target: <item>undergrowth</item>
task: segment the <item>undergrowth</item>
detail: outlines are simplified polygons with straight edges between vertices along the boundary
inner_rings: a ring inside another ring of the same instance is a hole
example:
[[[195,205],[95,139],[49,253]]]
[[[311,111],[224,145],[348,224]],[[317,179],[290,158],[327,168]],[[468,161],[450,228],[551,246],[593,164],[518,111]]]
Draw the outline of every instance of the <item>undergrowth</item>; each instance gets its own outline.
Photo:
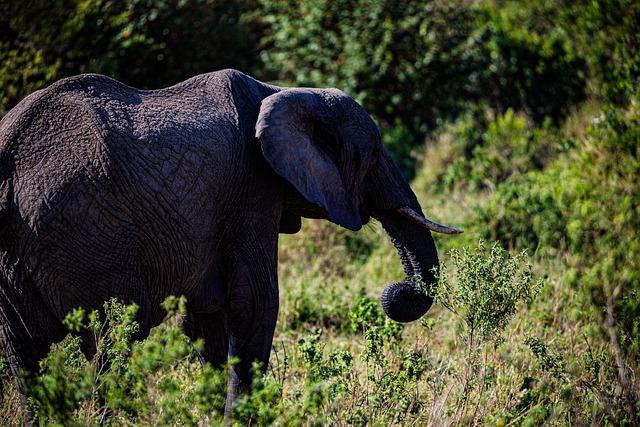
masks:
[[[445,127],[426,154],[423,169],[413,186],[428,216],[466,229],[461,237],[434,236],[441,260],[433,308],[421,321],[403,325],[388,320],[381,311],[378,299],[383,286],[404,275],[395,250],[378,224],[372,224],[356,234],[322,221],[304,221],[301,234],[282,237],[280,247],[281,306],[270,364],[251,393],[229,415],[237,424],[266,425],[391,425],[634,426],[638,420],[638,270],[633,261],[638,258],[638,152],[636,144],[640,120],[634,109],[605,110],[593,120],[599,109],[592,104],[570,118],[563,129],[522,127],[522,116],[509,113],[482,136],[519,139],[520,144],[538,147],[536,152],[505,150],[494,152],[493,164],[504,171],[487,175],[480,163],[489,148],[475,149],[457,166],[447,159],[463,154],[464,138],[478,138],[462,120]],[[166,303],[171,318],[142,342],[133,342],[135,308],[108,302],[100,314],[76,311],[67,319],[68,328],[94,336],[96,356],[86,361],[74,335],[55,346],[30,384],[32,408],[40,425],[222,425],[227,374],[199,364],[200,343],[189,343],[180,327],[181,299]],[[21,426],[21,410],[5,358],[0,357],[0,378],[3,384],[0,425]],[[473,191],[464,181],[464,170],[477,170]],[[538,159],[538,168],[523,173],[520,165]],[[544,287],[532,275],[535,270],[544,280]],[[436,185],[448,176],[449,186]],[[561,134],[561,145],[552,141]]]
[[[270,370],[257,376],[253,393],[241,398],[231,412],[227,421],[253,425],[435,425],[446,419],[449,424],[480,421],[484,415],[479,409],[486,404],[488,389],[497,382],[505,367],[489,356],[493,348],[503,344],[499,336],[504,332],[520,301],[530,301],[539,285],[533,283],[530,267],[522,264],[522,255],[512,256],[495,244],[488,255],[482,241],[475,252],[452,253],[455,267],[453,274],[443,266],[436,289],[438,301],[465,319],[457,328],[462,345],[447,356],[431,347],[430,339],[410,339],[416,334],[434,337],[437,333],[437,321],[425,319],[411,331],[385,317],[378,302],[362,294],[357,296],[342,314],[342,321],[349,328],[319,327],[312,330],[303,328],[276,337]],[[34,412],[37,425],[58,426],[125,425],[225,425],[224,412],[226,373],[199,364],[200,342],[191,343],[182,331],[180,319],[185,313],[185,299],[172,297],[164,305],[169,318],[144,341],[136,342],[131,340],[138,328],[135,320],[136,306],[126,306],[112,300],[105,303],[102,313],[74,310],[64,322],[71,331],[89,333],[95,344],[95,355],[88,361],[81,350],[79,335],[70,335],[42,361],[40,373],[28,381],[29,407]],[[480,315],[469,320],[478,297],[494,303],[485,305]],[[467,283],[468,277],[477,277],[475,284]]]

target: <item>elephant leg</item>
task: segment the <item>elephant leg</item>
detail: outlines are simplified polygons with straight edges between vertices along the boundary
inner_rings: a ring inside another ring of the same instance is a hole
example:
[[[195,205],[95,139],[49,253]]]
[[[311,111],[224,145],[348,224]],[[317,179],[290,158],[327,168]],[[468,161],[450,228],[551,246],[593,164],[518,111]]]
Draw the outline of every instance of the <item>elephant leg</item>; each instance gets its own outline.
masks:
[[[5,352],[5,356],[9,364],[19,395],[21,406],[26,409],[27,407],[27,390],[22,379],[38,374],[40,360],[46,356],[50,349],[51,343],[37,339],[32,338],[22,325],[17,314],[11,305],[7,303],[5,298],[0,297],[0,345]],[[34,415],[30,410],[25,411],[25,425],[29,425]]]
[[[277,317],[278,307],[273,305],[273,299],[268,302],[263,299],[265,307],[253,314],[250,319],[242,319],[237,315],[229,315],[230,332],[229,347],[229,356],[233,363],[229,372],[227,403],[225,412],[228,412],[239,395],[250,391],[256,373],[253,368],[256,361],[261,372],[267,369]]]
[[[6,258],[2,258],[2,263],[7,266],[9,277],[0,274],[0,346],[3,350],[14,378],[22,407],[25,411],[25,425],[30,425],[34,414],[28,410],[27,403],[28,390],[23,380],[31,378],[39,373],[39,362],[48,354],[52,343],[61,341],[67,334],[66,329],[50,310],[25,272],[19,266],[19,262],[12,262]]]
[[[235,362],[230,369],[226,410],[227,414],[239,394],[249,391],[252,384],[254,374],[253,365],[256,361],[263,372],[267,368],[278,312],[277,253],[277,237],[278,223],[273,226],[273,236],[262,235],[244,239],[237,239],[234,247],[237,251],[231,259],[228,284],[228,298],[227,313],[229,336],[229,357]]]
[[[203,364],[209,362],[214,368],[224,368],[228,359],[228,352],[229,344],[226,313],[223,309],[217,312],[204,314],[200,313],[188,313],[183,324],[186,334],[194,341],[200,338],[204,340],[204,347],[203,352],[200,356],[200,359]]]
[[[27,390],[21,378],[28,378],[38,374],[39,368],[39,361],[47,355],[52,344],[40,341],[27,340],[19,343],[19,346],[5,346],[6,356],[8,362],[19,394],[21,406],[27,409]],[[31,419],[34,414],[29,411],[25,413],[27,421]]]

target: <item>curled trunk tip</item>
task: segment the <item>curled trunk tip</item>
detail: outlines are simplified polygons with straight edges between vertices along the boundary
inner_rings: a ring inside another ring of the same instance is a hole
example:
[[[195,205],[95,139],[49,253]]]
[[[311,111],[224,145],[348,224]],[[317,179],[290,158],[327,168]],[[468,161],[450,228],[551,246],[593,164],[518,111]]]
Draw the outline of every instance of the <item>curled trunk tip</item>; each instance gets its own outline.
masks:
[[[416,321],[428,311],[432,304],[433,300],[414,284],[406,282],[396,282],[387,286],[382,293],[381,302],[382,307],[386,315],[394,321],[406,323]]]

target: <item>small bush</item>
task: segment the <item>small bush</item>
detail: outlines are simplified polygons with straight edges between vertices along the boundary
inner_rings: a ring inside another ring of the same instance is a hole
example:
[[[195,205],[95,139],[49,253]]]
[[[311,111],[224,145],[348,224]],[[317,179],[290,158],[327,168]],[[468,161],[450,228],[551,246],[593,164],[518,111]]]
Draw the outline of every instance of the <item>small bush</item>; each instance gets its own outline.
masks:
[[[488,253],[484,243],[480,241],[475,253],[471,253],[468,249],[464,248],[462,253],[454,249],[450,252],[455,268],[455,284],[446,264],[441,265],[437,275],[438,281],[434,290],[436,303],[442,305],[458,315],[463,320],[466,339],[471,347],[480,345],[485,342],[499,340],[507,324],[519,308],[518,304],[524,301],[531,301],[541,288],[542,280],[534,281],[531,265],[521,266],[525,253],[512,256],[497,243],[494,243]]]
[[[463,247],[462,253],[454,249],[449,252],[455,268],[455,275],[452,275],[446,264],[442,264],[436,274],[438,280],[433,289],[435,303],[442,305],[454,313],[461,320],[462,326],[460,332],[466,345],[459,363],[460,371],[451,376],[460,383],[461,388],[457,390],[452,415],[456,421],[472,424],[485,397],[484,390],[492,385],[497,367],[480,358],[490,341],[494,343],[494,350],[504,341],[503,334],[510,320],[524,304],[531,301],[541,289],[542,280],[534,280],[531,264],[523,264],[525,252],[513,256],[495,242],[489,251],[481,240],[474,253]]]
[[[28,382],[29,402],[36,415],[37,424],[45,425],[78,426],[99,425],[108,422],[119,425],[196,425],[205,421],[222,420],[226,391],[226,373],[206,367],[202,369],[197,357],[198,345],[194,346],[184,334],[176,317],[184,314],[184,299],[171,298],[164,304],[173,320],[165,323],[153,331],[149,338],[141,342],[131,342],[131,336],[139,329],[135,319],[136,307],[123,305],[112,299],[104,304],[104,318],[96,311],[86,315],[81,309],[70,313],[65,322],[71,331],[86,331],[95,339],[95,356],[90,360],[86,360],[80,349],[80,337],[70,335],[41,362],[41,373]]]

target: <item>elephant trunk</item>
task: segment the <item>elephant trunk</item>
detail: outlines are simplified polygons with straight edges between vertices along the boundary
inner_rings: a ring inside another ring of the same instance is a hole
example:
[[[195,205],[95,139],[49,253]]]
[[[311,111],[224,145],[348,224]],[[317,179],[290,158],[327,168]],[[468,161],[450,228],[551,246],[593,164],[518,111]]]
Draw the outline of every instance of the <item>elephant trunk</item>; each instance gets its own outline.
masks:
[[[404,281],[391,284],[384,289],[381,300],[382,306],[388,317],[399,322],[411,322],[417,320],[427,312],[431,306],[433,301],[432,297],[421,288],[419,277],[427,286],[426,292],[436,280],[433,270],[438,266],[438,258],[436,248],[430,230],[451,234],[459,233],[459,230],[439,225],[425,218],[417,211],[408,207],[402,207],[397,209],[379,211],[374,215],[381,223],[396,248],[404,267],[406,277]]]

